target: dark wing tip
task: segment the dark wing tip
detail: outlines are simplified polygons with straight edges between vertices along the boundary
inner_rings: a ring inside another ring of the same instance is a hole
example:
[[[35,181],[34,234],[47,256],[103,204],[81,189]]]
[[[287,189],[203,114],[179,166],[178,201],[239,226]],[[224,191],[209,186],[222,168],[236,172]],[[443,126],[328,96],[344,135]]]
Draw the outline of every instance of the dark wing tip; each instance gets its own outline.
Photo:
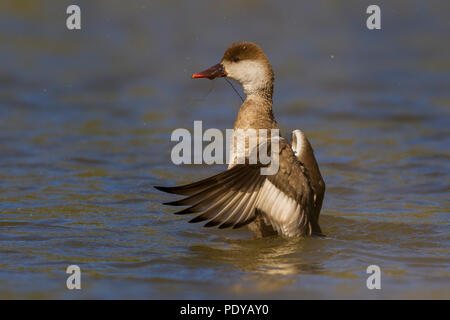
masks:
[[[223,229],[228,228],[233,226],[233,222],[226,222],[222,224],[219,226],[219,229]]]
[[[237,224],[233,226],[233,229],[237,229],[249,224],[249,223],[253,222],[256,218],[256,215],[254,215],[252,216],[248,219],[244,221],[240,222]]]
[[[198,211],[192,210],[192,207],[190,207],[185,209],[184,209],[180,211],[175,212],[174,214],[179,215],[191,214],[196,212]]]
[[[200,215],[190,220],[189,223],[195,223],[200,222],[206,220],[207,220],[207,218],[202,216],[203,215]]]
[[[169,190],[172,188],[168,187],[158,186],[153,186],[154,188],[160,191],[166,192],[169,193],[171,192]]]
[[[177,206],[181,206],[185,205],[183,203],[184,199],[179,200],[167,202],[164,202],[163,205]]]
[[[210,221],[203,226],[208,228],[210,227],[214,227],[220,224],[220,221],[210,220],[212,221]]]
[[[171,194],[183,194],[183,188],[186,188],[183,186],[168,187],[158,186],[154,186],[154,188],[160,191],[165,192]]]

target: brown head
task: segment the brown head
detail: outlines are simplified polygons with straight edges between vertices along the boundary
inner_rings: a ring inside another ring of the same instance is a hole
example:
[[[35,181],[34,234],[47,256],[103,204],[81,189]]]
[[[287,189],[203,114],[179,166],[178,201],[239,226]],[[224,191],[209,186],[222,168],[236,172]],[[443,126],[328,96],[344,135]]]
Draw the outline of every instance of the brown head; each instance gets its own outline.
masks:
[[[202,72],[194,74],[191,78],[206,78],[213,79],[219,77],[227,77],[236,81],[242,85],[247,96],[254,94],[260,95],[267,98],[272,98],[274,77],[272,68],[265,54],[259,46],[251,42],[235,42],[226,51],[220,63]]]

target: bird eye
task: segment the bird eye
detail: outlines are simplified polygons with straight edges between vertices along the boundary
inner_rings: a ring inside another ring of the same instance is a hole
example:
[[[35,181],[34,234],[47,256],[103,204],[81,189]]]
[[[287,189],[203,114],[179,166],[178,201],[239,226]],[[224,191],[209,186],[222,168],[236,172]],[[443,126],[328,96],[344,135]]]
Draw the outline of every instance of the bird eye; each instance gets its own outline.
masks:
[[[233,62],[239,62],[240,60],[240,58],[238,57],[234,57],[233,60]]]

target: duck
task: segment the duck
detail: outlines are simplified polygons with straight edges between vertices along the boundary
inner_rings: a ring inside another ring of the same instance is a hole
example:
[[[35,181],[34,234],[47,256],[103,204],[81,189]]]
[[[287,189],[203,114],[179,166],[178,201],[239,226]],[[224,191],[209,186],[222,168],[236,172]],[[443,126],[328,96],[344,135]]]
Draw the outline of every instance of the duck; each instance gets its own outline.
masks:
[[[174,214],[197,214],[189,223],[206,222],[205,227],[231,228],[236,229],[247,225],[255,237],[279,236],[290,237],[324,236],[319,224],[319,217],[325,193],[325,185],[312,147],[304,132],[297,129],[292,132],[291,144],[284,137],[267,136],[266,141],[258,140],[258,146],[277,140],[278,169],[275,174],[265,175],[261,173],[262,163],[251,164],[247,162],[241,163],[237,160],[236,154],[231,154],[228,169],[210,177],[185,185],[169,187],[155,186],[158,190],[168,193],[186,196],[179,200],[163,203],[168,206],[188,206]],[[268,58],[260,47],[255,43],[244,41],[232,43],[226,50],[220,62],[205,70],[192,75],[193,79],[207,78],[211,80],[223,77],[233,80],[242,86],[246,97],[239,110],[233,128],[235,132],[244,132],[249,129],[260,130],[280,130],[272,109],[274,85],[274,73]],[[247,152],[249,147],[247,143],[245,147]]]

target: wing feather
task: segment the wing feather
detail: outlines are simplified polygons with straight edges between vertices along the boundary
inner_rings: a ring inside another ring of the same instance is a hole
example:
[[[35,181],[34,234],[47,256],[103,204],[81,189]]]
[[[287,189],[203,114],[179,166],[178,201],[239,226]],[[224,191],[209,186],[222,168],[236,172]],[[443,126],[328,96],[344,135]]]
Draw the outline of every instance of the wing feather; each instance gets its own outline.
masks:
[[[284,139],[280,139],[279,160],[279,169],[276,174],[269,176],[262,176],[260,170],[263,165],[238,164],[221,173],[206,179],[183,186],[173,187],[156,187],[161,191],[189,196],[167,204],[178,206],[190,205],[185,209],[175,213],[179,214],[198,213],[196,217],[189,221],[193,223],[208,220],[204,227],[218,226],[220,228],[239,228],[253,221],[258,215],[262,216],[264,222],[279,234],[287,236],[302,236],[311,234],[311,225],[314,220],[314,199],[307,172],[301,162],[297,159],[290,146]]]
[[[159,190],[167,193],[183,195],[190,195],[195,194],[202,191],[207,188],[215,185],[222,182],[225,179],[229,177],[235,177],[240,174],[241,174],[243,170],[243,166],[236,166],[231,169],[225,171],[213,176],[200,181],[185,185],[173,187],[154,186]]]

